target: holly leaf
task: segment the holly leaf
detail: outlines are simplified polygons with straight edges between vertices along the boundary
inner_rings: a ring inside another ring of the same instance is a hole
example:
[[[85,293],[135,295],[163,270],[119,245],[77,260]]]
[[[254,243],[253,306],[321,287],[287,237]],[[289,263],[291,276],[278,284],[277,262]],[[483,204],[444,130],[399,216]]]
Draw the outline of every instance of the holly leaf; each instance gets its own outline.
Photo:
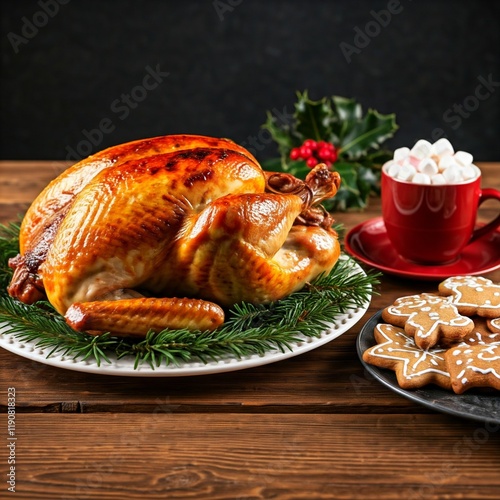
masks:
[[[269,172],[284,172],[289,173],[300,179],[304,179],[311,169],[306,165],[305,161],[301,160],[295,161],[289,161],[284,164],[280,158],[272,158],[260,162],[263,169]]]
[[[292,173],[296,178],[304,179],[311,170],[311,168],[307,166],[306,162],[303,160],[297,160],[295,161],[289,161],[286,172]]]
[[[362,205],[362,201],[360,198],[360,191],[358,185],[358,175],[355,167],[353,164],[346,162],[340,161],[335,164],[335,170],[341,175],[341,184],[334,198],[326,201],[325,209],[330,210],[339,210],[343,211],[349,208],[360,208]]]
[[[394,114],[384,115],[370,108],[364,117],[354,122],[349,122],[345,127],[345,134],[340,136],[340,154],[351,159],[357,159],[368,153],[370,149],[378,149],[382,143],[393,136],[398,127],[396,124]]]
[[[295,105],[295,130],[299,138],[299,145],[304,140],[309,138],[318,141],[323,140],[331,134],[331,124],[333,112],[330,101],[326,98],[316,101],[310,100],[306,90],[303,94],[297,93],[298,99]]]
[[[266,122],[262,126],[262,128],[267,129],[270,133],[273,140],[277,143],[278,149],[282,157],[282,158],[286,158],[294,145],[289,126],[281,124],[278,120],[272,113],[268,111],[267,116]]]
[[[353,99],[351,99],[339,96],[333,96],[332,99],[334,105],[335,113],[332,122],[332,134],[329,141],[338,146],[342,143],[342,138],[348,134],[352,128],[362,117],[362,109],[360,104]]]
[[[271,159],[267,159],[260,162],[262,167],[265,171],[272,172],[279,172],[284,170],[284,167],[282,163],[281,158],[269,158]],[[286,169],[286,164],[285,167]]]
[[[362,106],[353,99],[339,96],[333,96],[332,100],[335,106],[336,113],[340,122],[354,123],[362,118]]]
[[[364,166],[358,163],[357,174],[358,174],[357,183],[360,195],[360,197],[363,201],[364,206],[367,206],[370,193],[372,192],[379,193],[379,180],[380,176],[372,169]]]
[[[340,161],[335,164],[335,170],[339,172],[342,181],[339,190],[333,199],[324,201],[323,204],[327,210],[335,210],[344,211],[350,209],[358,210],[366,208],[371,192],[378,192],[378,182],[379,176],[374,173],[370,168],[366,167],[359,163],[344,161]]]
[[[371,169],[380,170],[383,164],[384,164],[393,158],[393,152],[383,149],[379,149],[372,152],[358,159],[358,162]]]

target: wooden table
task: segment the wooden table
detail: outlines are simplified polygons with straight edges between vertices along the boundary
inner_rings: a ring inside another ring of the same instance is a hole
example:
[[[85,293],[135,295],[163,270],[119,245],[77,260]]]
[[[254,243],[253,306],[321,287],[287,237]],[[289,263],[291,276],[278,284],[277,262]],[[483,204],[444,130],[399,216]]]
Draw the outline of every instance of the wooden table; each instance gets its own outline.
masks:
[[[6,414],[8,387],[15,387],[16,491],[14,499],[142,499],[146,498],[233,499],[306,499],[349,498],[426,499],[500,498],[500,427],[438,413],[398,396],[365,373],[355,350],[355,339],[366,319],[401,295],[435,290],[436,283],[414,281],[385,275],[364,319],[335,341],[300,356],[269,365],[231,373],[179,378],[153,378],[115,377],[73,372],[32,362],[0,349],[1,384],[0,409]],[[0,197],[1,223],[15,219],[50,179],[56,176],[67,164],[55,162],[1,162],[0,167]],[[380,201],[374,198],[365,212],[335,215],[348,228],[380,214]],[[0,496],[7,499],[7,423],[4,415],[1,427]],[[483,186],[500,187],[500,163],[480,164],[484,174]],[[498,207],[489,202],[481,216],[490,218]],[[500,282],[499,270],[484,276]]]

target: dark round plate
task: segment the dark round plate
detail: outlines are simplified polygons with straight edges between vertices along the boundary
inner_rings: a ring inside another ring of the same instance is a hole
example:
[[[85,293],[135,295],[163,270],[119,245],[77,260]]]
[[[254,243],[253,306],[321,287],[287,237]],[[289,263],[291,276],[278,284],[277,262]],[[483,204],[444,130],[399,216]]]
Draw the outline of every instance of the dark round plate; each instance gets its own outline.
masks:
[[[366,369],[373,377],[394,392],[416,403],[440,412],[477,421],[500,424],[500,397],[495,394],[485,394],[472,390],[460,395],[431,385],[413,391],[405,390],[399,387],[394,371],[381,368],[365,363],[362,358],[363,352],[375,344],[374,333],[375,326],[381,322],[381,309],[366,322],[357,338],[357,350],[359,358]]]

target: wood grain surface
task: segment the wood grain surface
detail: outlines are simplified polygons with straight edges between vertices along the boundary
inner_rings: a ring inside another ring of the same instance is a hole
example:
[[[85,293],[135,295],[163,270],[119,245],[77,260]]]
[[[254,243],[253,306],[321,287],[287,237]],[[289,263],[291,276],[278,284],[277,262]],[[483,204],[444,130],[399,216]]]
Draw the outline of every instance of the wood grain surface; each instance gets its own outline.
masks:
[[[368,318],[399,296],[436,290],[436,283],[384,275],[364,319],[333,342],[308,353],[270,365],[234,372],[199,377],[155,378],[114,377],[73,372],[33,362],[0,349],[0,410],[6,418],[8,387],[16,388],[15,425],[16,492],[11,498],[30,499],[212,499],[402,499],[500,499],[500,426],[440,414],[395,394],[366,374],[356,354],[355,339]],[[21,215],[46,184],[67,166],[60,162],[0,162],[0,222],[5,223]],[[380,214],[380,199],[373,198],[367,211],[334,215],[347,229]],[[7,418],[0,426],[0,472],[2,476],[0,498],[8,498]],[[500,187],[500,163],[479,164],[483,171],[483,186]],[[492,219],[499,205],[489,201],[481,210],[481,220]],[[484,276],[500,282],[499,269]]]
[[[155,412],[137,414],[61,415],[20,415],[18,426],[24,430],[17,451],[22,460],[19,466],[19,489],[14,498],[131,499],[154,498],[232,499],[363,498],[411,499],[424,498],[497,498],[500,490],[500,435],[480,426],[441,415],[358,415],[347,412],[339,415],[284,414],[180,414],[168,413],[168,407]]]

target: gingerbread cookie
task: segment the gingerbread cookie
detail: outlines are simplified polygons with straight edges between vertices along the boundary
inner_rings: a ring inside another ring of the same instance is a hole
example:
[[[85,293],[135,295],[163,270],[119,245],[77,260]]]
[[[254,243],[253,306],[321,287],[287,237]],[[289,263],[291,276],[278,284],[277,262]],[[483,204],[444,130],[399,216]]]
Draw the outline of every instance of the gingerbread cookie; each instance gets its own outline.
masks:
[[[445,354],[446,368],[451,376],[451,384],[453,391],[457,394],[461,394],[467,390],[474,387],[489,387],[500,390],[500,341],[487,343],[481,341],[474,345],[467,343],[462,343],[447,350]]]
[[[395,371],[398,383],[403,389],[416,389],[428,384],[433,383],[445,389],[451,389],[451,380],[446,368],[444,357],[446,349],[440,348],[425,350],[417,346],[413,337],[409,335],[401,328],[388,324],[378,324],[373,332],[377,344],[363,352],[363,360],[368,363],[379,367],[391,369]]]
[[[477,315],[488,318],[494,319],[500,317],[500,285],[495,284],[490,280],[482,277],[472,276],[459,276],[448,278],[439,284],[439,293],[450,298],[451,303],[455,305],[460,313],[468,316]]]
[[[491,319],[487,320],[487,324],[490,331],[494,333],[500,333],[500,318],[495,318],[497,319]]]
[[[424,293],[422,294],[403,297],[396,300],[394,304],[384,309],[381,317],[387,322],[397,326],[403,327],[406,333],[414,337],[416,345],[422,349],[428,349],[438,344],[443,339],[448,343],[461,341],[475,326],[471,319],[460,314],[455,306],[444,297]]]
[[[382,319],[392,325],[380,324],[375,329],[374,334],[377,345],[367,349],[363,355],[363,360],[377,366],[394,370],[399,384],[403,389],[413,389],[432,383],[460,394],[473,387],[500,390],[500,285],[481,277],[459,276],[446,279],[439,286],[439,295],[425,293],[400,298],[382,311]]]
[[[476,316],[472,318],[474,325],[473,330],[463,338],[462,342],[472,345],[476,345],[480,343],[485,344],[500,341],[500,333],[495,333],[488,327],[489,320]],[[455,342],[450,342],[442,338],[440,342],[440,347],[451,347],[458,344]]]

